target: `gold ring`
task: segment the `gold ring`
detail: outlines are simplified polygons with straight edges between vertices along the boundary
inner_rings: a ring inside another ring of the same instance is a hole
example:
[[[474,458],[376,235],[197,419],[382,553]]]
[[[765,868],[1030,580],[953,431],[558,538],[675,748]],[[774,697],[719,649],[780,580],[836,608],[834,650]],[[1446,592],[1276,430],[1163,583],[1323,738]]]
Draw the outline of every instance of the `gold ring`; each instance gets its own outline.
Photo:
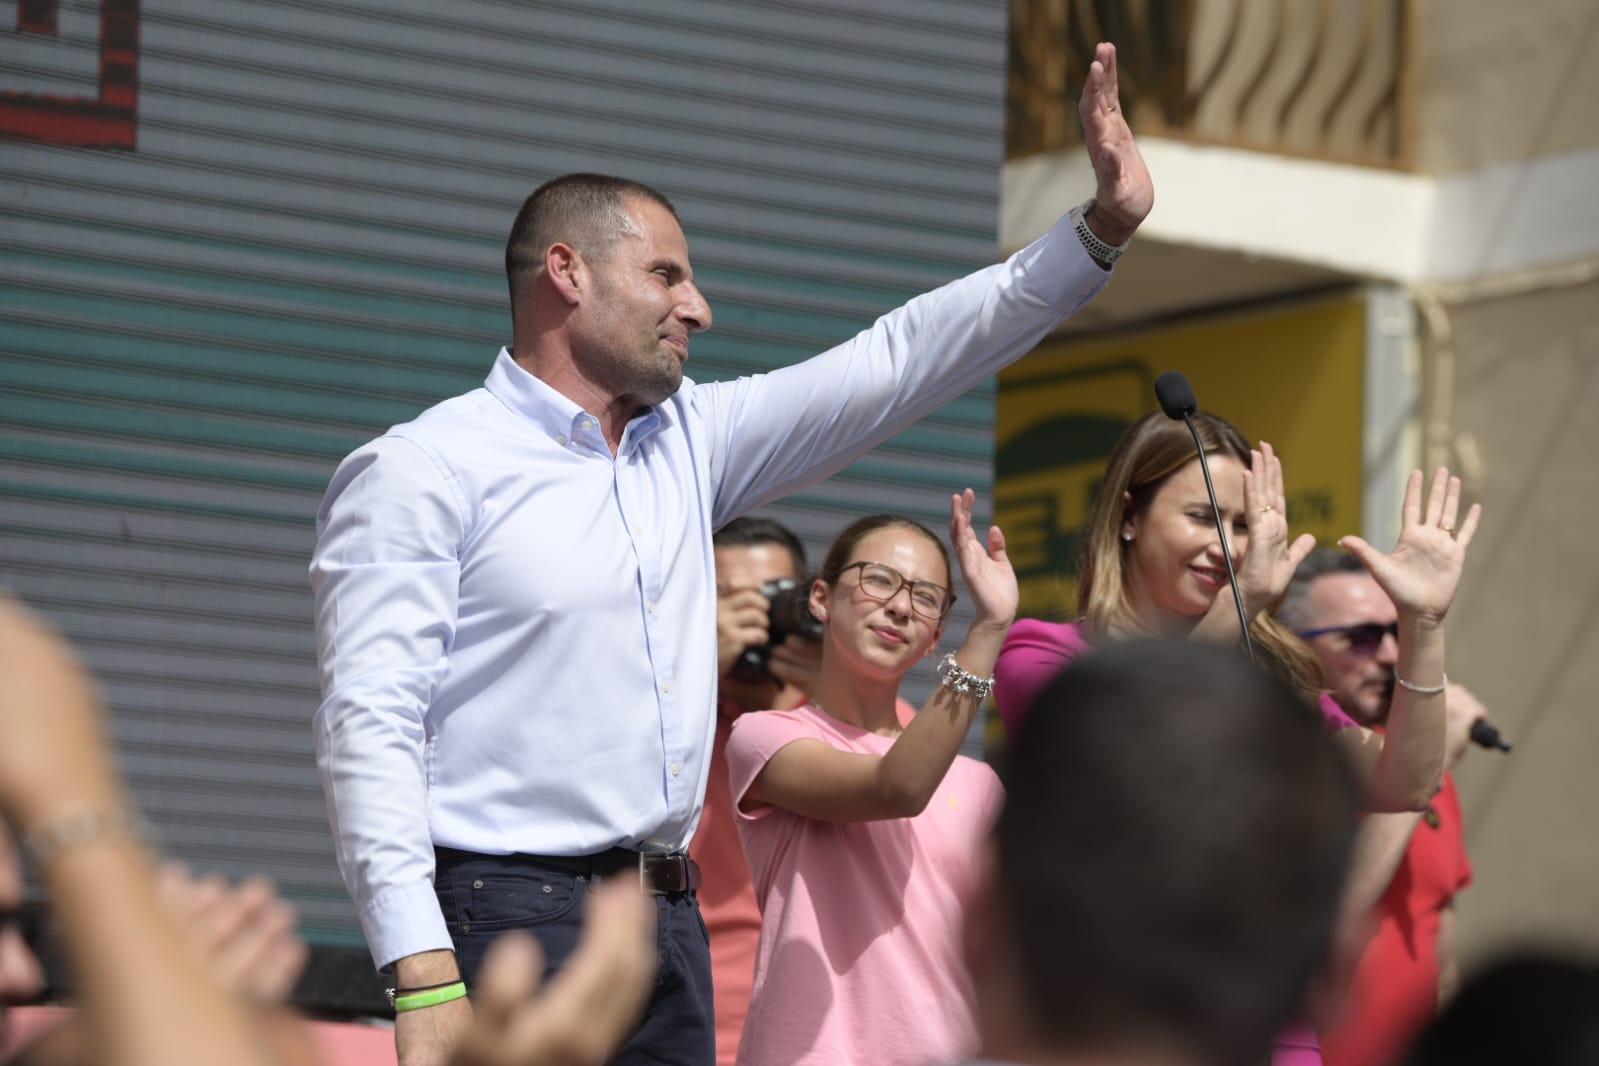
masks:
[[[1271,505],[1265,505],[1258,509],[1260,513],[1271,513],[1276,511],[1275,507]]]

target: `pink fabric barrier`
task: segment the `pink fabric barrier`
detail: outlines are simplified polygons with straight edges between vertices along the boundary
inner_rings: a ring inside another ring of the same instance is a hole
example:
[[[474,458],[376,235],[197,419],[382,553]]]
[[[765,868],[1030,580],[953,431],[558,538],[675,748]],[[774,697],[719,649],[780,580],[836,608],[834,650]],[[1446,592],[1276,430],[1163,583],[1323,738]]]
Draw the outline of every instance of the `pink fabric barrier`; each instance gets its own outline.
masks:
[[[322,1022],[308,1022],[325,1066],[396,1066],[392,1031],[387,1028],[359,1024]],[[6,1032],[0,1042],[0,1059],[7,1057],[44,1031],[72,1017],[76,1012],[74,1008],[50,1006],[7,1009]]]

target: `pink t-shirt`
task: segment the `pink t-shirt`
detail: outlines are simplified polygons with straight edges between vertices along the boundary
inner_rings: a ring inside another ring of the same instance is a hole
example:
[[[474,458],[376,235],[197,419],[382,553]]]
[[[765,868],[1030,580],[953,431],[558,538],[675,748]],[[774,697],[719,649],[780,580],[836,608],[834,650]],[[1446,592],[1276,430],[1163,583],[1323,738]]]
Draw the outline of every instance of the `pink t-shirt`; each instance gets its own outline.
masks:
[[[732,723],[742,713],[732,702],[719,702],[718,720],[701,819],[688,853],[701,867],[703,882],[697,893],[703,920],[709,935],[712,967],[717,1066],[734,1066],[752,992],[761,925],[761,914],[733,812],[726,753]],[[909,725],[917,710],[903,699],[897,701],[896,710],[901,726]]]
[[[1011,628],[995,666],[995,697],[1008,739],[1014,739],[1034,700],[1065,666],[1092,649],[1083,623],[1056,623],[1033,619],[1020,619]],[[1318,706],[1326,732],[1331,733],[1357,725],[1327,692],[1319,697]]]
[[[836,1066],[841,1063],[907,1066],[959,1060],[976,1050],[973,992],[959,948],[962,914],[977,853],[1004,797],[996,774],[984,763],[958,756],[923,813],[914,818],[845,823],[814,820],[769,805],[746,814],[738,804],[770,758],[792,741],[815,738],[839,750],[882,756],[895,739],[863,731],[808,704],[798,709],[744,715],[735,722],[726,752],[739,830],[763,915],[753,994],[738,1057],[739,1066]]]

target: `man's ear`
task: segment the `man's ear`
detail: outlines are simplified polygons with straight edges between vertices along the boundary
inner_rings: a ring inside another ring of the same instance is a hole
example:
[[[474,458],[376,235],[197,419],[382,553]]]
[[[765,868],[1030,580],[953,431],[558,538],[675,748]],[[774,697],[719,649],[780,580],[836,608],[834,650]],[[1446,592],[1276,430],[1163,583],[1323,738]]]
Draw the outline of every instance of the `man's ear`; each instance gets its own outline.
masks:
[[[558,242],[547,248],[544,259],[544,270],[556,292],[570,305],[577,305],[588,288],[590,279],[585,262],[574,247]]]

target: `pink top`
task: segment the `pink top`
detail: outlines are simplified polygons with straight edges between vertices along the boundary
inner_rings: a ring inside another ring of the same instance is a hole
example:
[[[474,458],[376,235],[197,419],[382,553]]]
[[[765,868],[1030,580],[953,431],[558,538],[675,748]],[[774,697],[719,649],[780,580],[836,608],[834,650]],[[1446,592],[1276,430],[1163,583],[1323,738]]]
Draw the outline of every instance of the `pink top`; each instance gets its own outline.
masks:
[[[721,701],[718,708],[718,718],[701,820],[688,852],[701,867],[703,882],[697,893],[701,914],[709,936],[712,967],[717,1066],[734,1066],[752,992],[761,925],[761,914],[733,812],[726,752],[732,724],[743,712],[731,701]],[[909,725],[917,710],[901,698],[895,707],[901,726]]]
[[[1092,649],[1083,623],[1055,623],[1032,619],[1021,619],[1011,628],[995,666],[995,696],[1008,738],[1014,739],[1033,701],[1065,666]],[[1317,703],[1325,730],[1331,733],[1357,725],[1328,693],[1322,693]]]
[[[768,805],[747,813],[738,805],[770,757],[794,740],[813,738],[840,750],[882,756],[895,739],[864,731],[808,705],[796,709],[744,715],[735,721],[726,751],[737,821],[763,916],[752,1000],[737,1059],[741,1066],[860,1063],[913,1066],[968,1057],[976,1048],[973,993],[960,950],[961,913],[979,848],[1004,798],[996,773],[982,762],[958,756],[924,811],[914,818],[841,823],[814,820]]]

